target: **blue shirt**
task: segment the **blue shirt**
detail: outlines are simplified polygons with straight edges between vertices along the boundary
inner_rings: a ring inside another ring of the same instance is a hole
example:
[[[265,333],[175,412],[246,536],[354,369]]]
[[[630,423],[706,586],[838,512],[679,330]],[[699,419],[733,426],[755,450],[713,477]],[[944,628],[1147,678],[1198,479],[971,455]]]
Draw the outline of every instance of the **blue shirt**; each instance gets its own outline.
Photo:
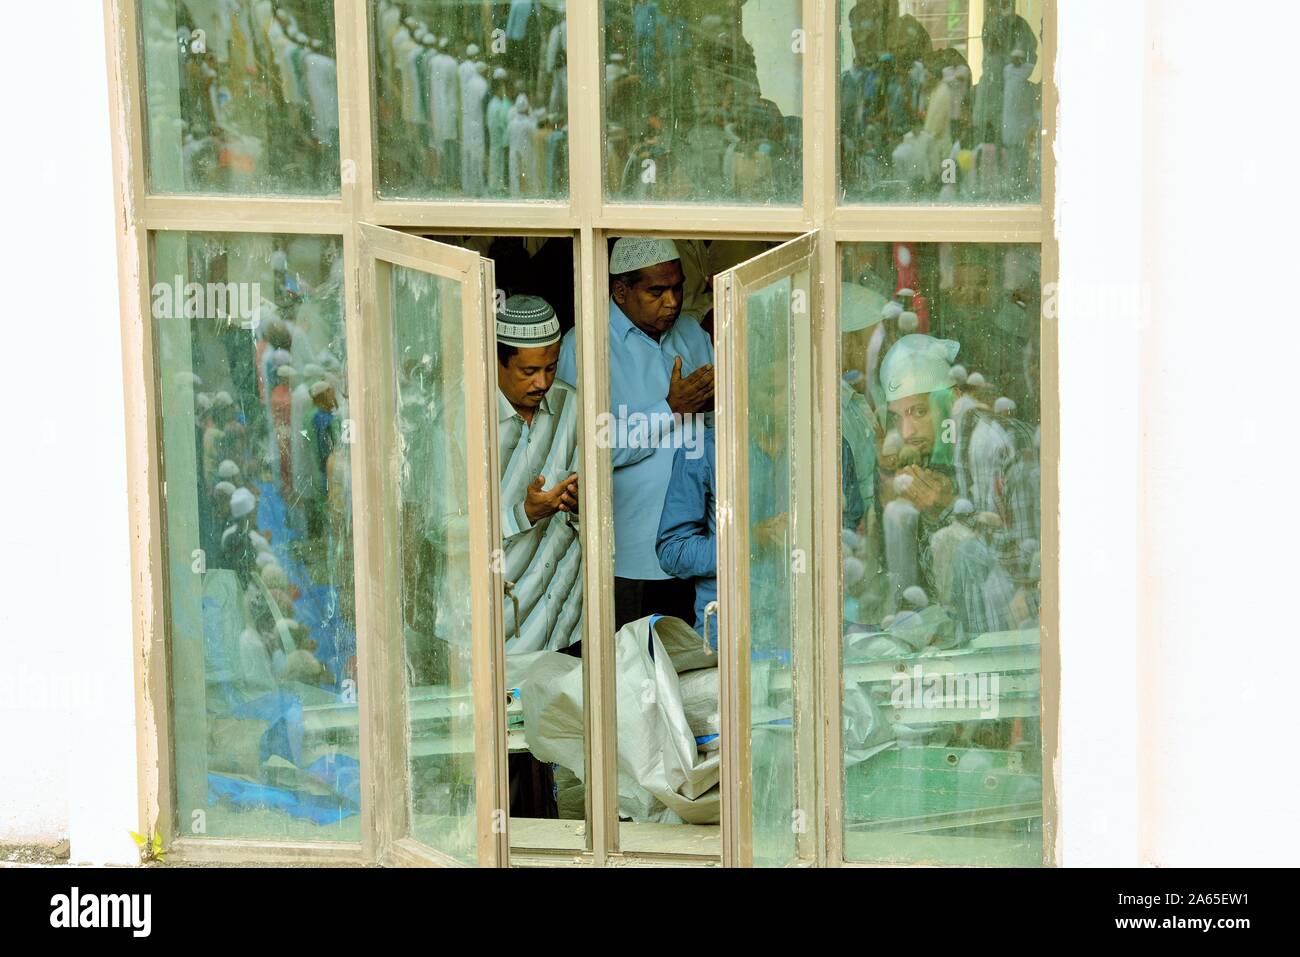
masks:
[[[704,608],[717,598],[716,517],[716,450],[714,429],[705,432],[702,454],[694,455],[686,448],[678,449],[674,455],[672,473],[665,498],[657,536],[656,549],[662,570],[675,577],[694,580],[696,589],[695,612],[695,630],[703,635]],[[717,649],[716,620],[710,642]]]
[[[676,451],[657,536],[656,549],[663,570],[674,577],[695,580],[695,630],[703,635],[704,608],[717,598],[716,515],[716,450],[714,429],[708,428],[705,433],[702,455],[695,455],[686,447]],[[842,444],[843,528],[854,528],[862,519],[864,511],[853,457],[846,439]],[[786,494],[784,481],[777,481],[762,495],[763,488],[751,490],[751,508],[758,517],[767,518],[785,510],[787,504],[779,500]],[[773,470],[784,462],[783,454],[773,460],[756,447],[751,447],[751,466]],[[717,648],[716,621],[710,644]],[[751,594],[751,601],[761,606],[763,598]]]
[[[675,357],[683,357],[681,375],[685,378],[701,366],[714,364],[713,343],[694,318],[683,313],[658,342],[637,328],[612,299],[609,307],[610,387],[612,411],[597,428],[596,441],[608,442],[611,449],[615,544],[615,577],[638,580],[663,580],[669,577],[660,566],[654,547],[676,448],[703,441],[701,431],[678,423],[666,401]],[[568,383],[577,381],[575,328],[563,337],[557,375]]]

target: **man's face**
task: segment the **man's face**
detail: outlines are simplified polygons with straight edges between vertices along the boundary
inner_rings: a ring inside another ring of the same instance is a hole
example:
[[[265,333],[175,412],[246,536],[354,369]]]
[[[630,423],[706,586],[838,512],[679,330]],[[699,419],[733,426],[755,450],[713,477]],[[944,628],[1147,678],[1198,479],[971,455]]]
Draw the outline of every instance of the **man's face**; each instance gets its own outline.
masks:
[[[554,382],[560,349],[560,342],[537,348],[520,348],[510,358],[507,365],[497,364],[499,389],[514,408],[536,409]]]
[[[613,298],[634,325],[653,338],[658,339],[672,327],[680,314],[684,296],[684,273],[679,259],[643,268],[636,283],[630,287],[624,283],[616,283],[613,289]]]
[[[873,62],[882,45],[880,37],[882,22],[879,0],[870,0],[860,3],[851,10],[849,17],[852,42],[859,61],[868,63]]]
[[[936,435],[936,425],[929,396],[925,394],[918,394],[893,401],[889,405],[890,414],[895,417],[897,430],[904,444],[912,447],[923,457],[928,456],[934,450]]]

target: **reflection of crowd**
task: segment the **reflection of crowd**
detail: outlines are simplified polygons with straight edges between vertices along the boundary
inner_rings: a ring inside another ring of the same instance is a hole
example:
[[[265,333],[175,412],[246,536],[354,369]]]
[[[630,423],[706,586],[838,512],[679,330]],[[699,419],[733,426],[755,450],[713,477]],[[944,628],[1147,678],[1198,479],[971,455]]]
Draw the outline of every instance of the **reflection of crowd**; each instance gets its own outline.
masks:
[[[303,709],[307,705],[355,704],[355,652],[349,442],[341,314],[342,264],[334,249],[276,239],[263,274],[273,276],[274,300],[263,299],[245,325],[208,317],[189,320],[188,338],[169,341],[166,321],[160,332],[165,352],[185,342],[194,369],[177,375],[179,416],[188,404],[193,410],[195,466],[193,476],[202,591],[201,608],[186,612],[201,621],[207,688],[209,798],[245,810],[274,807],[324,824],[356,813],[355,756],[305,740]],[[212,248],[191,262],[191,274],[201,280],[226,274],[227,250]],[[179,509],[170,520],[172,547],[188,562],[190,551]],[[173,485],[186,478],[171,467],[168,474]],[[294,267],[304,262],[312,280]]]
[[[761,91],[753,48],[742,34],[742,3],[738,0],[605,0],[605,42],[606,186],[610,194],[644,200],[795,201],[799,195],[801,124],[798,117],[785,116]]]
[[[841,307],[844,365],[841,389],[843,430],[856,466],[862,500],[868,505],[862,522],[845,524],[846,620],[851,631],[880,634],[871,641],[870,654],[899,654],[962,645],[984,633],[1037,628],[1040,524],[1037,370],[1038,282],[1036,262],[1020,247],[1005,248],[897,245],[890,247],[855,247],[846,252],[846,282]]]
[[[382,140],[379,156],[379,192],[435,192],[496,198],[564,195],[568,179],[567,82],[567,35],[563,0],[464,3],[420,2],[397,3],[381,0],[376,7],[376,52],[378,125]]]
[[[926,28],[912,15],[895,15],[888,0],[856,0],[848,15],[854,58],[840,76],[841,177],[846,195],[852,199],[937,199],[945,201],[1029,200],[1037,197],[1037,130],[1041,109],[1041,85],[1031,81],[1038,60],[1038,41],[1028,22],[1014,12],[1014,0],[987,0],[982,35],[967,42],[980,45],[981,59],[976,77],[966,57],[954,47],[936,48]]]
[[[339,114],[332,16],[326,6],[279,4],[267,0],[147,0],[142,10],[154,185],[162,189],[315,192],[338,184]],[[181,155],[184,169],[170,169],[162,165]],[[171,100],[160,94],[174,84],[177,88]]]

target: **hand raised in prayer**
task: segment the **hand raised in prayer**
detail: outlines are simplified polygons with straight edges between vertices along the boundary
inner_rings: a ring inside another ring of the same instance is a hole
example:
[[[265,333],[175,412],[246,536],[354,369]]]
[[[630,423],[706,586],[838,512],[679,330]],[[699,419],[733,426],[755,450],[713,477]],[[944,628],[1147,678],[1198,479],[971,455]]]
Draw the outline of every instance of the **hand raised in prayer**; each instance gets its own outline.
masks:
[[[714,373],[712,365],[701,366],[686,378],[681,378],[682,359],[679,355],[674,362],[667,399],[670,408],[674,413],[683,414],[699,412],[712,407],[714,388]]]
[[[572,474],[549,490],[544,489],[544,476],[539,475],[528,488],[524,505],[525,512],[530,522],[534,524],[559,512],[577,512],[578,475]]]
[[[911,465],[900,470],[900,474],[910,475],[913,480],[911,484],[903,494],[921,513],[928,513],[948,507],[955,498],[952,481],[949,477],[942,473],[926,469],[917,465]]]

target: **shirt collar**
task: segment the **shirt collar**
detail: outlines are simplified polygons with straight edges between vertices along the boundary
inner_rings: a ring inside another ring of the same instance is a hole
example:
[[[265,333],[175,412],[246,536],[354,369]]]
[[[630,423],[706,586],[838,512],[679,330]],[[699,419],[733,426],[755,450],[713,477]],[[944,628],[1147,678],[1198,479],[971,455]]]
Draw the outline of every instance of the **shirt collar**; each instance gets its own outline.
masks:
[[[657,341],[638,328],[611,297],[609,301],[610,309],[610,324],[611,338],[620,341],[624,340],[633,333],[638,333],[648,341],[657,346],[661,345],[668,332]]]
[[[512,405],[498,386],[498,417],[499,423],[503,423],[517,416],[523,422],[523,418]],[[554,384],[543,398],[539,406],[539,410],[548,414],[553,414],[552,395],[555,390]]]

